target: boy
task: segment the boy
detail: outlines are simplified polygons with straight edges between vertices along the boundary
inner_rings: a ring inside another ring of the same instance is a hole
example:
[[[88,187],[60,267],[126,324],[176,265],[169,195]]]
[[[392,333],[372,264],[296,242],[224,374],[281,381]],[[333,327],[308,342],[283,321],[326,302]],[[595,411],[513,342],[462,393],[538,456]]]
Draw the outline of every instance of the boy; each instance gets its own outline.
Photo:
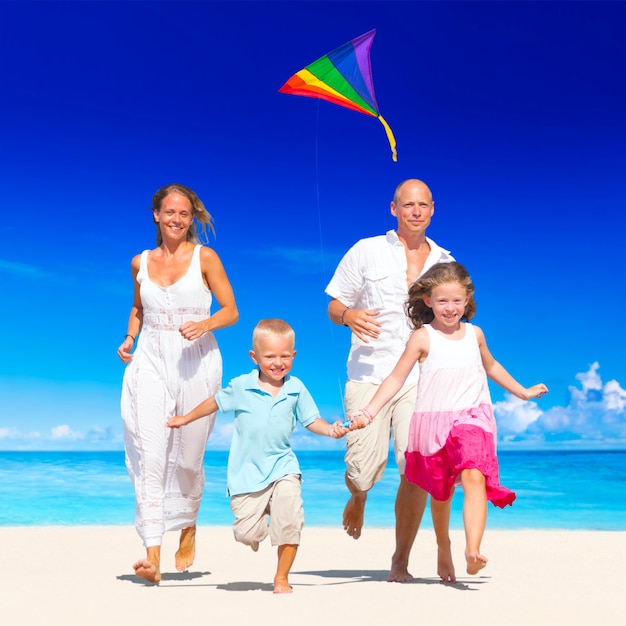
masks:
[[[235,411],[235,428],[228,460],[227,477],[228,492],[231,498],[231,509],[236,518],[233,527],[235,539],[257,551],[259,544],[269,533],[272,545],[278,545],[278,562],[274,583],[274,593],[289,593],[293,591],[288,581],[288,575],[295,558],[304,522],[299,463],[290,445],[289,438],[298,421],[313,433],[341,439],[348,431],[339,421],[332,425],[320,418],[318,409],[310,394],[299,379],[289,376],[295,355],[295,334],[290,325],[279,319],[260,320],[254,330],[250,357],[257,366],[253,371],[235,378],[214,396],[204,401],[185,416],[175,416],[168,421],[168,426],[176,428],[219,410],[223,412]]]

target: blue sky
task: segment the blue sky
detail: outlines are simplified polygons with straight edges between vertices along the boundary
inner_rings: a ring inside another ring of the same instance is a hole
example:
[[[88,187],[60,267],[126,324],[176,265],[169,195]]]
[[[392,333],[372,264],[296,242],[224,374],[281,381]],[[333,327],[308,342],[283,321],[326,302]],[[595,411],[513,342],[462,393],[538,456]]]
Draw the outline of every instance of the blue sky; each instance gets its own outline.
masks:
[[[626,447],[626,348],[623,244],[626,200],[626,2],[0,2],[0,69],[2,76],[0,156],[5,238],[0,253],[0,276],[4,290],[0,342],[0,449],[122,449],[119,397],[123,367],[115,353],[123,337],[132,296],[130,258],[155,243],[149,207],[152,193],[162,185],[177,181],[195,189],[215,217],[217,237],[211,241],[228,271],[242,315],[237,326],[216,333],[224,358],[224,381],[253,367],[248,356],[252,327],[262,317],[283,317],[295,327],[298,353],[293,372],[308,385],[327,420],[340,416],[349,332],[327,321],[324,288],[343,253],[359,238],[382,233],[395,225],[388,208],[394,186],[404,178],[419,177],[431,186],[437,206],[429,234],[469,268],[476,286],[477,317],[494,355],[525,385],[544,381],[552,391],[542,400],[521,405],[494,386],[493,393],[502,444],[517,447],[574,446]],[[376,28],[371,55],[377,101],[398,142],[398,163],[392,162],[383,128],[376,119],[316,100],[277,93],[291,74],[348,40]],[[221,416],[208,447],[227,448],[232,424],[231,416]],[[294,439],[298,447],[342,446],[299,430]]]

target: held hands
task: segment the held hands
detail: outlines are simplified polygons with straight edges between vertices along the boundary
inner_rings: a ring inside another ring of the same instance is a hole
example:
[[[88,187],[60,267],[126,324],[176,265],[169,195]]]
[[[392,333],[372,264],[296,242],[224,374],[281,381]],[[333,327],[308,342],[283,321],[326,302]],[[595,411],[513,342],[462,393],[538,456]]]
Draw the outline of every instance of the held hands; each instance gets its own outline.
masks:
[[[328,435],[329,436],[336,439],[342,438],[350,430],[345,424],[340,421],[336,421],[331,425],[329,426]]]
[[[377,310],[359,309],[346,309],[343,315],[343,322],[359,339],[365,343],[369,343],[368,337],[375,339],[379,337],[381,324],[375,319],[379,314]]]
[[[364,408],[349,415],[347,420],[343,424],[345,428],[349,428],[350,431],[364,428],[368,426],[372,423],[373,418],[369,412]]]
[[[548,389],[546,385],[542,383],[540,383],[525,389],[525,392],[523,398],[524,400],[528,400],[532,398],[540,398],[547,393],[548,393]]]

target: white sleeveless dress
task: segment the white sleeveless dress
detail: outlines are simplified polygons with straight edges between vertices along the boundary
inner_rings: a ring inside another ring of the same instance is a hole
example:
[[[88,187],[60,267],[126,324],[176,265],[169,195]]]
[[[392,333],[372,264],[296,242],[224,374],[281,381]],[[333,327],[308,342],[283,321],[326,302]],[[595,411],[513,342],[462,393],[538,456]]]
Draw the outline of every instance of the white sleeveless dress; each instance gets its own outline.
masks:
[[[460,484],[460,474],[463,469],[476,468],[486,477],[487,499],[501,508],[515,500],[515,493],[500,485],[498,464],[496,454],[496,428],[486,374],[483,366],[475,330],[471,324],[464,322],[465,336],[459,340],[448,339],[427,324],[423,325],[430,338],[429,356],[421,363],[416,404],[410,427],[408,448],[405,454],[406,462],[405,476],[409,481],[419,485],[437,500],[448,501],[455,484]]]
[[[215,414],[178,429],[169,429],[165,423],[172,416],[186,413],[202,401],[214,395],[221,388],[222,360],[213,333],[208,332],[195,341],[187,341],[178,330],[185,321],[202,321],[210,316],[212,294],[203,282],[200,261],[201,245],[196,245],[187,273],[173,285],[162,287],[149,280],[148,251],[143,251],[137,278],[143,310],[143,324],[132,361],[128,364],[124,373],[121,406],[125,437],[126,465],[135,490],[136,502],[135,526],[146,547],[160,545],[164,532],[186,528],[195,524],[204,485],[203,459],[206,443],[215,423]]]

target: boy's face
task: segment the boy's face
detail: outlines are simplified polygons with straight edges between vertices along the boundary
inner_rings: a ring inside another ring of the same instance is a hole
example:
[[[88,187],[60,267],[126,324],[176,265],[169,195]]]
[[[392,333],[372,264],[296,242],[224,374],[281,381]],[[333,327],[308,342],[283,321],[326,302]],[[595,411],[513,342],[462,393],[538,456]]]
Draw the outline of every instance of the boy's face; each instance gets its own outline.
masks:
[[[259,366],[260,372],[260,379],[264,382],[276,382],[280,381],[291,372],[293,362],[296,352],[291,338],[278,336],[260,336],[254,348],[250,352],[250,356],[254,362]]]

